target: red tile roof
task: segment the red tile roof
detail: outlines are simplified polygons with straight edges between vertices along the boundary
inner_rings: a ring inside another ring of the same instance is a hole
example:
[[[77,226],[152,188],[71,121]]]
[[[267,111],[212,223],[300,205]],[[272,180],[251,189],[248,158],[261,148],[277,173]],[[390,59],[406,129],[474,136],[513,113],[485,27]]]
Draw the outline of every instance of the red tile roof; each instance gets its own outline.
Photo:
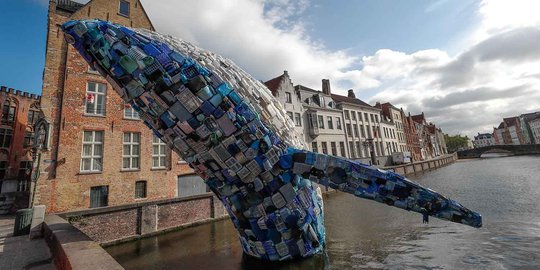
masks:
[[[414,121],[421,124],[425,122],[426,122],[425,118],[423,113],[418,115],[413,115],[412,117],[413,121]]]
[[[517,125],[517,117],[511,117],[509,118],[503,118],[503,120],[506,124],[508,127]]]
[[[278,89],[281,84],[283,77],[284,79],[284,74],[281,75],[266,82],[264,82],[264,83],[272,93],[275,97]]]

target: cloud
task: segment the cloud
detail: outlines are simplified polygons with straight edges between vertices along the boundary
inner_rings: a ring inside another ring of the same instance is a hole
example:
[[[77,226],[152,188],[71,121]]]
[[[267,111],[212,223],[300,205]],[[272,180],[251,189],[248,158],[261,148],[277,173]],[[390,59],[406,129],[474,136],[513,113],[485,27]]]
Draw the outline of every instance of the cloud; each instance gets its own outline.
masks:
[[[296,83],[300,83],[314,87],[320,86],[322,78],[328,78],[338,70],[345,70],[353,64],[359,58],[350,56],[344,51],[330,51],[320,44],[311,40],[304,32],[302,21],[297,18],[307,7],[309,2],[305,1],[279,0],[272,1],[226,0],[210,0],[188,1],[166,0],[157,1],[143,0],[143,4],[158,31],[181,38],[230,58],[257,78],[261,80],[267,80],[278,75],[284,70],[288,70]]]
[[[142,0],[146,10],[158,31],[181,38],[230,58],[256,78],[262,80],[267,80],[278,75],[284,70],[288,70],[294,83],[320,89],[321,78],[330,78],[333,92],[345,95],[348,88],[354,88],[358,96],[365,97],[372,105],[377,101],[390,102],[409,111],[413,114],[425,112],[429,120],[442,127],[445,132],[471,135],[490,130],[500,122],[501,118],[526,112],[540,108],[540,46],[540,18],[535,11],[540,10],[540,1],[482,1],[477,10],[482,22],[466,39],[462,52],[453,56],[440,49],[421,50],[413,53],[406,53],[383,48],[370,55],[361,56],[353,55],[345,48],[341,50],[329,50],[321,42],[313,41],[306,31],[302,16],[312,3],[308,0],[295,1],[291,0],[209,0],[189,1],[167,0],[156,1]],[[448,3],[444,0],[440,0],[427,7],[426,12],[430,12]]]
[[[364,70],[377,71],[362,73],[369,79],[376,80],[377,94],[369,101],[389,101],[415,114],[424,111],[429,120],[441,126],[446,132],[463,134],[471,136],[477,132],[491,131],[493,126],[498,125],[502,118],[538,110],[540,106],[540,74],[536,71],[540,70],[540,47],[537,42],[540,38],[540,28],[527,26],[499,32],[468,48],[455,57],[451,57],[440,51],[421,51],[410,54],[380,51],[374,55],[381,53],[392,57],[386,57],[382,62],[374,61],[365,61]],[[393,83],[385,84],[389,80]],[[369,56],[362,59],[371,59]],[[358,92],[363,92],[360,87]]]

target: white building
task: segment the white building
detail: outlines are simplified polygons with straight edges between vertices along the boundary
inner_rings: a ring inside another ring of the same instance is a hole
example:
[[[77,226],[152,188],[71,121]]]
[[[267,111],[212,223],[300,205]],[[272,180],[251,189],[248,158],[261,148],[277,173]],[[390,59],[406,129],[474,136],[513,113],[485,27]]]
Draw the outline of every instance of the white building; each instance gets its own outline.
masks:
[[[335,94],[332,94],[332,98],[343,111],[343,115],[348,145],[353,156],[357,158],[370,158],[370,151],[367,142],[372,138],[375,156],[383,156],[387,155],[385,149],[381,129],[381,110],[368,104],[361,100],[356,98],[353,90],[349,90],[348,96],[343,96]]]
[[[322,91],[318,91],[301,85],[296,85],[295,89],[301,97],[305,111],[305,118],[307,123],[304,128],[305,138],[308,145],[313,151],[337,156],[350,157],[347,145],[343,121],[342,110],[338,108],[331,96],[331,90],[328,80],[323,80],[322,85]]]
[[[495,140],[493,136],[493,134],[487,133],[478,133],[478,135],[476,136],[474,136],[474,140],[473,143],[475,148],[485,147],[486,146],[495,145]]]
[[[404,129],[404,121],[402,118],[402,110],[397,108],[390,103],[389,102],[381,104],[379,101],[375,106],[381,110],[382,116],[392,123],[395,130],[389,133],[388,137],[393,144],[391,148],[393,152],[403,152],[407,151],[406,139]],[[391,129],[393,127],[386,127]]]
[[[533,138],[533,140],[535,144],[540,144],[540,116],[536,117],[538,118],[532,120],[528,122],[530,127]]]

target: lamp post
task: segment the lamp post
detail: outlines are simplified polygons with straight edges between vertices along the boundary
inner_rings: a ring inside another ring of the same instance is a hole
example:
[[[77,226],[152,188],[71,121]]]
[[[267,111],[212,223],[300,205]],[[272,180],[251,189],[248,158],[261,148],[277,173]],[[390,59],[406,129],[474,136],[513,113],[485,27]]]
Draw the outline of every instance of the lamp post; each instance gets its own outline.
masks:
[[[372,165],[374,165],[376,164],[376,160],[374,148],[374,139],[372,138],[368,138],[362,143],[363,145],[363,146],[368,148],[370,152],[370,156]]]

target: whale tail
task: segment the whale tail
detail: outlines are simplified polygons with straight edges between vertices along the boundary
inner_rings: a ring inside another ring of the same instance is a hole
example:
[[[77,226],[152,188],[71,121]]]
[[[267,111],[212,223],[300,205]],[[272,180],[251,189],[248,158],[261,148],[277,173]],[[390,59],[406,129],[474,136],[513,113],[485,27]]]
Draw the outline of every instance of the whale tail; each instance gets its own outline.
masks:
[[[354,195],[358,197],[375,201],[406,210],[422,213],[424,223],[428,223],[428,215],[450,221],[467,225],[478,228],[482,226],[482,219],[480,214],[470,210],[453,200],[449,199],[438,193],[413,182],[402,176],[391,171],[386,171],[355,161],[329,155],[294,149],[290,148],[288,153],[282,156],[280,160],[281,165],[289,166],[294,173],[321,185]]]

